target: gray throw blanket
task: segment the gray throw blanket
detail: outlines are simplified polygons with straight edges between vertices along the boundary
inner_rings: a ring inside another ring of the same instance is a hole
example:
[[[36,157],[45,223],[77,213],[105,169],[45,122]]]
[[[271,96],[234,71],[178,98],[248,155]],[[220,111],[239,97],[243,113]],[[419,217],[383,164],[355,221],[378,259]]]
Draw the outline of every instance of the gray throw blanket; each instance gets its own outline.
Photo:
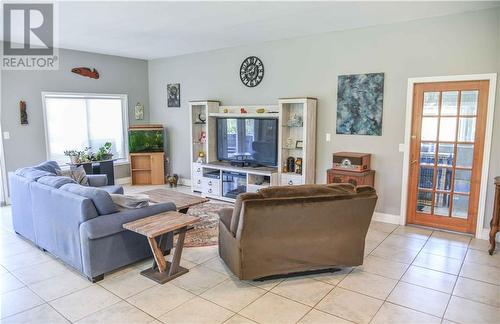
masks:
[[[124,194],[110,194],[112,200],[117,206],[128,209],[135,209],[149,206],[150,199],[148,195],[140,194],[128,194],[130,195]]]

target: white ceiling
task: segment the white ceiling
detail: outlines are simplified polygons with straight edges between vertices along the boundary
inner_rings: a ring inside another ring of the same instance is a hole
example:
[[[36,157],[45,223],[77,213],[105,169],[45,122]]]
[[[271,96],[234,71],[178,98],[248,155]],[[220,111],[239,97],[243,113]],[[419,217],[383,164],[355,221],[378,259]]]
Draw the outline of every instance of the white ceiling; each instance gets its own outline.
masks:
[[[60,47],[121,56],[148,59],[166,57],[275,40],[381,24],[385,24],[483,9],[498,6],[499,2],[476,2],[469,2],[63,2],[59,3],[59,31]]]

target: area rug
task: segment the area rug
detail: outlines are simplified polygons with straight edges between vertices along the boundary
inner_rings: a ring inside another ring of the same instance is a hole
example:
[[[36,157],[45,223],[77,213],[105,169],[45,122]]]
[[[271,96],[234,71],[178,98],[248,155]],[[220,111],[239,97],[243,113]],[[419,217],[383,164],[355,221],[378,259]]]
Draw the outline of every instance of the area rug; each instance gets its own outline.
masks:
[[[217,245],[218,243],[218,229],[219,217],[217,213],[220,209],[234,206],[232,204],[216,201],[209,201],[209,202],[194,206],[189,208],[188,215],[199,217],[200,221],[194,224],[194,229],[188,231],[185,238],[185,247],[195,247]]]

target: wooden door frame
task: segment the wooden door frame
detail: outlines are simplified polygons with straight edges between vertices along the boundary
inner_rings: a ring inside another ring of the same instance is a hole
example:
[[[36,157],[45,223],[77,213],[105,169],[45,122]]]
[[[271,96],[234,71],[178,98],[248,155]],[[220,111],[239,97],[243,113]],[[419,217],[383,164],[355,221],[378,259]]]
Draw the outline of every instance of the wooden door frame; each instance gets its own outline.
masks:
[[[460,75],[448,76],[408,78],[405,127],[405,140],[401,147],[404,154],[403,161],[401,207],[400,212],[400,224],[404,226],[407,222],[408,184],[410,168],[410,151],[413,107],[413,93],[415,84],[420,83],[448,82],[459,81],[475,81],[484,80],[489,81],[489,89],[487,105],[485,134],[484,143],[482,169],[478,209],[475,234],[476,238],[483,238],[483,233],[487,190],[492,138],[495,103],[497,73]]]

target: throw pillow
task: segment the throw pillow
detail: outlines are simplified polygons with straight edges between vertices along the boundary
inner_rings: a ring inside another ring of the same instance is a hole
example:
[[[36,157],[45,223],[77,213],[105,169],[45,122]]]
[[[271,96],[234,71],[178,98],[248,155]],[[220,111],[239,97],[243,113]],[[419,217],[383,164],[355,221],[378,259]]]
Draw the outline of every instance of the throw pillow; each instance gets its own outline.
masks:
[[[69,177],[57,176],[51,175],[53,176],[46,176],[39,178],[37,182],[54,188],[58,189],[62,186],[69,183],[75,183],[75,181]]]
[[[89,186],[89,182],[85,171],[83,167],[81,165],[77,167],[73,167],[68,170],[59,170],[57,171],[57,175],[61,176],[65,176],[70,178],[72,179],[78,184],[86,186]]]
[[[90,199],[94,204],[99,215],[105,215],[115,213],[119,211],[115,204],[113,202],[109,194],[104,190],[98,188],[82,186],[77,184],[66,184],[59,189],[65,191]]]

